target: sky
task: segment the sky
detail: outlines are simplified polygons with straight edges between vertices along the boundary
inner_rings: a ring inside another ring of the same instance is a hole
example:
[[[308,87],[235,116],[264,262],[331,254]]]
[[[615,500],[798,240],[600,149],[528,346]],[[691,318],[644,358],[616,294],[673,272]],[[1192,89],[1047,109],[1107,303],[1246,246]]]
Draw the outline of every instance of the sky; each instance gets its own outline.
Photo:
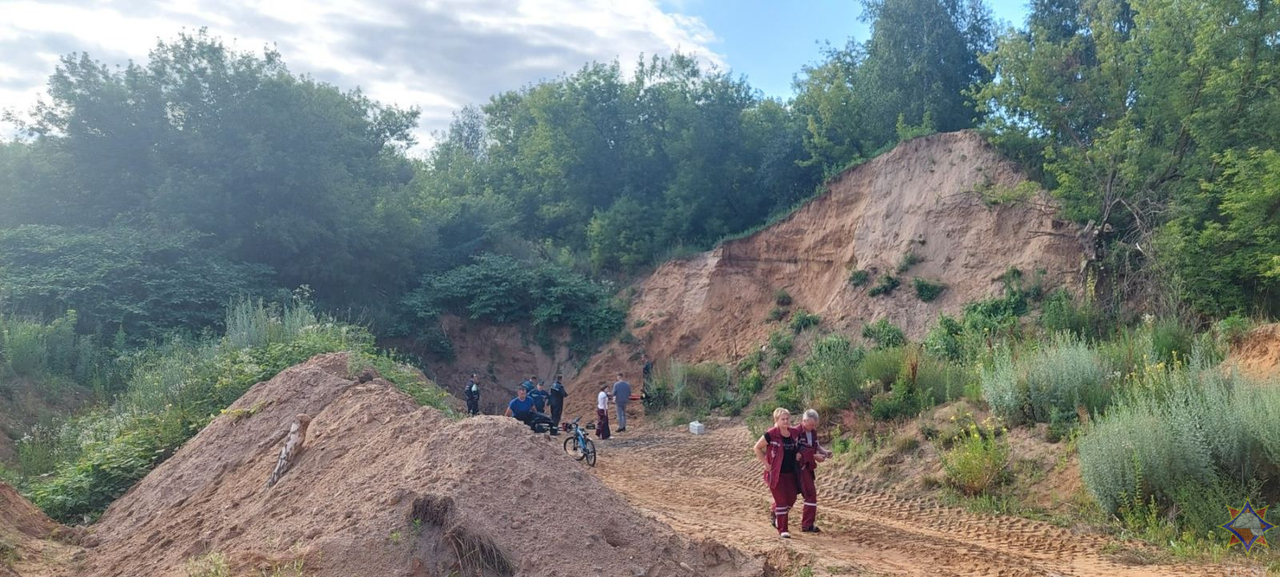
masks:
[[[869,24],[859,21],[860,2],[851,0],[385,0],[0,0],[0,109],[23,114],[38,100],[61,55],[84,52],[111,66],[144,61],[156,41],[204,28],[238,50],[255,51],[273,45],[294,73],[304,73],[344,89],[360,88],[379,102],[420,109],[419,150],[432,143],[432,133],[446,128],[453,112],[466,105],[485,103],[492,95],[580,69],[586,62],[619,60],[626,71],[640,55],[688,53],[704,63],[741,74],[766,95],[785,99],[792,94],[791,79],[804,65],[819,61],[823,44],[843,45],[851,36],[865,41]],[[1025,0],[988,0],[997,19],[1019,24],[1025,16]],[[0,138],[15,134],[12,124],[0,126]]]

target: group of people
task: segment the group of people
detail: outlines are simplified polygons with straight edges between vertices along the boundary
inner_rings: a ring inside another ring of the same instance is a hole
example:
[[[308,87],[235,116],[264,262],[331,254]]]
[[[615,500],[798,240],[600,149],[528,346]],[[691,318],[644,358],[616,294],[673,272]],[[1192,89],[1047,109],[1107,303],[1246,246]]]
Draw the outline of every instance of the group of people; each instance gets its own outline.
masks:
[[[754,446],[755,456],[765,465],[764,480],[771,493],[773,501],[769,517],[782,538],[791,538],[788,525],[789,514],[798,496],[803,496],[803,506],[801,528],[803,532],[821,532],[815,524],[817,510],[816,465],[833,455],[819,444],[816,429],[819,422],[819,413],[811,409],[804,412],[800,427],[791,427],[791,414],[787,409],[779,407],[773,413],[774,426],[766,431]]]
[[[569,395],[562,381],[562,375],[557,375],[548,389],[537,375],[533,375],[515,388],[516,396],[509,401],[504,415],[518,419],[535,430],[544,424],[553,435],[558,434],[562,417],[565,398]],[[626,432],[626,410],[632,395],[631,384],[624,379],[622,373],[618,373],[616,381],[611,385],[607,383],[601,384],[597,398],[597,411],[596,436],[601,439],[611,438],[609,407],[610,401],[614,404],[617,420],[617,432]],[[464,392],[468,413],[474,415],[479,414],[480,396],[480,387],[477,373],[472,373],[470,379],[464,388]]]
[[[609,401],[613,401],[615,406],[618,426],[616,432],[622,433],[626,431],[626,409],[631,399],[631,384],[624,380],[622,373],[617,373],[616,380],[611,389],[608,383],[601,384],[597,398],[597,413],[596,434],[599,439],[608,439],[612,436],[609,427]]]
[[[803,497],[801,531],[817,533],[816,518],[817,509],[816,466],[833,455],[820,445],[816,429],[820,420],[818,412],[811,409],[805,411],[798,427],[792,427],[790,410],[779,407],[773,413],[774,426],[765,432],[755,444],[754,451],[757,459],[765,465],[764,480],[773,500],[769,513],[771,522],[782,538],[790,538],[789,515],[798,497]],[[558,434],[565,400],[568,394],[559,374],[548,389],[535,374],[516,387],[516,396],[508,404],[504,415],[518,419],[536,431],[543,424],[553,435]],[[632,386],[618,373],[614,384],[601,383],[597,397],[596,436],[601,439],[611,438],[609,404],[613,401],[617,418],[617,432],[626,432],[626,409],[632,397]],[[480,393],[477,373],[473,373],[464,390],[469,414],[478,414]],[[649,380],[652,365],[646,358],[644,370],[645,381]]]

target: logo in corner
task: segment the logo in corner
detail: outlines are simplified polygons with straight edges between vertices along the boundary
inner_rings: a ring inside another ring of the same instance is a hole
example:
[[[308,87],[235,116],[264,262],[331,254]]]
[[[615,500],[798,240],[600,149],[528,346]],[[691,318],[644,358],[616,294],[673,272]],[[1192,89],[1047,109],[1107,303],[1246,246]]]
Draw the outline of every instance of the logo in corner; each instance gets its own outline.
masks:
[[[1274,526],[1265,521],[1265,517],[1268,507],[1256,508],[1247,500],[1245,506],[1240,509],[1227,507],[1232,517],[1230,521],[1220,526],[1229,531],[1233,535],[1228,545],[1241,544],[1246,554],[1250,553],[1253,547],[1260,544],[1269,547],[1264,534]]]

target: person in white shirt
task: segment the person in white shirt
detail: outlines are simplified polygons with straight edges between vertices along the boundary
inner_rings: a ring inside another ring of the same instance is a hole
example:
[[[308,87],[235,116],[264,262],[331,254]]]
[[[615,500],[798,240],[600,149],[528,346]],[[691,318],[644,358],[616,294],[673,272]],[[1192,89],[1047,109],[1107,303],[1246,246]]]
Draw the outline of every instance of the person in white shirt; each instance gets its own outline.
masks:
[[[608,407],[609,395],[607,391],[609,385],[606,383],[600,386],[600,390],[597,399],[597,410],[598,420],[596,429],[596,433],[599,439],[610,439],[608,412]]]

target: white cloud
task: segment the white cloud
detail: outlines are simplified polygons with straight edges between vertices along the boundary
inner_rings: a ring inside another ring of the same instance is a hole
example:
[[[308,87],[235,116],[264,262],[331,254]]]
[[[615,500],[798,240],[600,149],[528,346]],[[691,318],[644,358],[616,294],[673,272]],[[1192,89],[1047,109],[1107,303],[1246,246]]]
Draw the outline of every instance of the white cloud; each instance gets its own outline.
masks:
[[[426,141],[430,131],[446,128],[451,112],[467,104],[483,103],[493,94],[576,70],[587,62],[619,60],[628,71],[640,54],[668,54],[679,49],[708,64],[724,67],[724,59],[709,47],[717,37],[700,19],[664,10],[656,0],[137,0],[0,0],[0,109],[26,111],[41,93],[58,55],[83,51],[110,65],[142,60],[158,39],[171,39],[181,31],[205,28],[239,50],[256,50],[274,44],[294,73],[306,73],[349,90],[361,86],[374,100],[423,109],[419,140]]]

